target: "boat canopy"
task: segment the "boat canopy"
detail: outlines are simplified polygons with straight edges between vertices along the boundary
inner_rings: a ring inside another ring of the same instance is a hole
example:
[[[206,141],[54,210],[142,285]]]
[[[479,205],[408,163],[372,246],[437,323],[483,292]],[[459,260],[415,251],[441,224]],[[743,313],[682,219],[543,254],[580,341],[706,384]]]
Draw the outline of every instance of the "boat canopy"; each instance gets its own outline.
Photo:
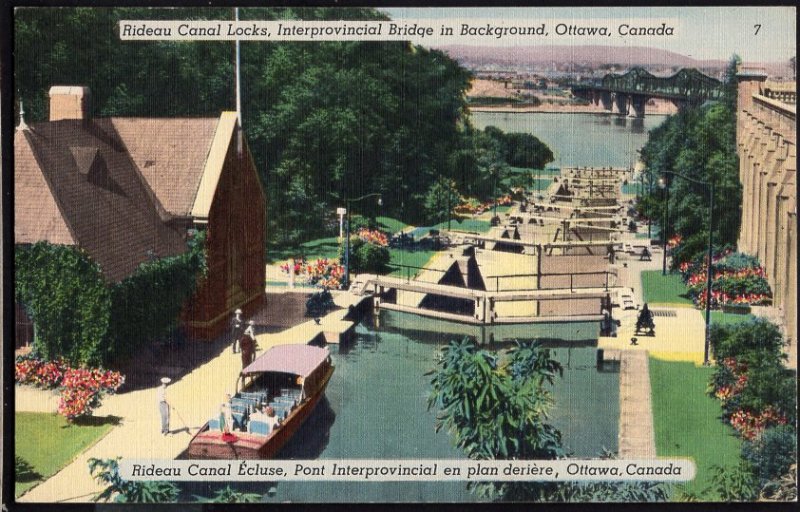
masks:
[[[272,372],[287,373],[307,377],[328,358],[330,354],[328,348],[323,348],[299,344],[273,346],[245,368],[241,373],[245,375]]]

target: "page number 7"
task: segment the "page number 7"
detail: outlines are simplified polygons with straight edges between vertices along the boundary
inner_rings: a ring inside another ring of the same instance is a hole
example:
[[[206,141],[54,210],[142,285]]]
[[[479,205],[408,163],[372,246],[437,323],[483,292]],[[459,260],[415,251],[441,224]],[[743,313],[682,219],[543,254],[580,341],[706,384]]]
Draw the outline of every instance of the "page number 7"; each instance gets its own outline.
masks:
[[[754,25],[755,31],[754,35],[756,35],[758,34],[760,30],[762,25],[760,24],[756,24]]]

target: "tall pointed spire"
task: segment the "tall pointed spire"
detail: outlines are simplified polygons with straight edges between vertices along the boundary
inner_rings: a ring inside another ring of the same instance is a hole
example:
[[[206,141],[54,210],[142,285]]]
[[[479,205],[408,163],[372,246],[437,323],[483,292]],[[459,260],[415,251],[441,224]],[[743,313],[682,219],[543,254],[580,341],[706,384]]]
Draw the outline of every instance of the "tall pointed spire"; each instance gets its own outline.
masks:
[[[20,98],[20,109],[19,113],[20,119],[19,125],[17,126],[17,130],[24,131],[24,130],[28,130],[29,128],[25,121],[24,116],[24,109],[22,100]]]

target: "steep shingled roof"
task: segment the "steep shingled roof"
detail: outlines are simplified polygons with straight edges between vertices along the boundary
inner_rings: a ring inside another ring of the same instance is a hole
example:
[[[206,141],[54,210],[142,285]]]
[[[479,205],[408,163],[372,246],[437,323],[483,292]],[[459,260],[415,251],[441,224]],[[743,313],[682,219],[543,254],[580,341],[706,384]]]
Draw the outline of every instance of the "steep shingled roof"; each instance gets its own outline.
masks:
[[[29,243],[44,240],[54,243],[81,246],[97,262],[109,280],[118,281],[129,275],[152,255],[161,257],[179,254],[186,250],[183,235],[165,225],[157,203],[128,152],[127,145],[115,128],[111,119],[98,119],[90,121],[65,120],[32,124],[29,130],[19,130],[15,134],[15,243]],[[183,141],[185,146],[193,146],[193,141],[187,136]],[[202,170],[204,155],[197,165]],[[141,127],[142,135],[148,127]]]
[[[190,216],[203,174],[204,168],[220,118],[112,118],[108,120],[124,143],[131,158],[164,209],[172,215],[182,217]]]

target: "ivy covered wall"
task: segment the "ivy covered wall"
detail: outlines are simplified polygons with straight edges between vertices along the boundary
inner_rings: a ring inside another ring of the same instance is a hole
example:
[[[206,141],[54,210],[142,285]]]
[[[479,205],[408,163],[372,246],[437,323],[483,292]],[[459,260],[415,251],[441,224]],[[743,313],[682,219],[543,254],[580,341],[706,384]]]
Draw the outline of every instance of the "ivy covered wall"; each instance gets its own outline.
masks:
[[[194,292],[198,282],[206,276],[205,237],[204,232],[192,232],[188,240],[189,250],[182,255],[145,262],[130,276],[118,283],[107,283],[99,267],[84,251],[78,248],[41,242],[28,246],[17,246],[15,258],[15,300],[23,306],[35,325],[33,350],[44,359],[64,358],[74,365],[98,365],[129,356],[138,348],[167,334],[178,325],[181,309]]]

